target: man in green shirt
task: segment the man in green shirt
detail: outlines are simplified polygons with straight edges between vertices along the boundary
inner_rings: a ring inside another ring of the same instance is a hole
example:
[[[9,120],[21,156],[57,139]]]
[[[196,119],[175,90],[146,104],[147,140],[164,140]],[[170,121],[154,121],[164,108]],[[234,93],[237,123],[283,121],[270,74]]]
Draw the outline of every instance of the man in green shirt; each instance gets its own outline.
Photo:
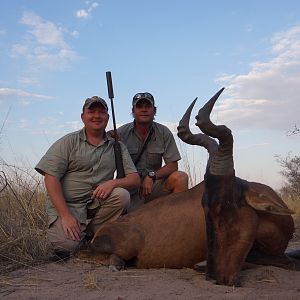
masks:
[[[53,144],[37,165],[35,169],[44,176],[44,180],[48,195],[47,207],[48,217],[48,237],[56,253],[72,253],[77,250],[81,242],[87,234],[92,235],[103,223],[117,219],[130,206],[130,196],[127,189],[139,188],[140,180],[135,167],[125,146],[121,143],[122,154],[125,174],[125,178],[113,179],[116,166],[114,158],[113,139],[106,134],[105,130],[109,119],[108,108],[106,102],[97,96],[86,99],[81,116],[84,125],[83,129],[66,135]]]
[[[141,178],[141,186],[139,190],[131,191],[131,204],[128,211],[133,211],[140,207],[145,203],[150,201],[157,197],[173,193],[184,191],[188,189],[188,175],[182,171],[178,171],[178,162],[181,158],[172,133],[167,127],[154,121],[156,110],[154,98],[151,93],[137,93],[133,98],[132,105],[132,114],[134,118],[133,122],[124,125],[117,129],[121,139],[127,147],[129,152]],[[165,163],[162,167],[162,160]]]

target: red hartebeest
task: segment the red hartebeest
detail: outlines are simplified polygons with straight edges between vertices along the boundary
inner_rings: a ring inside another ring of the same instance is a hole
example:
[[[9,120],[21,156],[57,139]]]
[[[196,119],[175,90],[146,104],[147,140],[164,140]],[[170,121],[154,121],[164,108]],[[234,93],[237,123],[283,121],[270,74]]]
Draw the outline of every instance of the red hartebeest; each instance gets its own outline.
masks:
[[[190,115],[196,99],[190,106],[180,122],[178,128],[178,136],[187,143],[204,147],[208,150],[210,156],[205,180],[187,191],[169,195],[149,202],[140,209],[123,216],[113,222],[105,224],[97,230],[87,252],[82,252],[83,256],[92,257],[103,262],[105,258],[113,269],[121,269],[127,261],[139,268],[175,268],[192,267],[197,263],[207,259],[208,265],[207,277],[215,278],[220,284],[233,284],[242,263],[250,250],[261,256],[275,257],[282,256],[294,231],[294,225],[290,210],[273,190],[264,184],[245,181],[234,176],[232,158],[224,161],[224,165],[218,165],[218,160],[223,150],[214,139],[208,136],[214,134],[206,109],[199,112],[197,124],[205,133],[207,124],[209,124],[207,134],[192,134],[188,126]],[[226,128],[224,135],[229,141],[220,138],[220,144],[225,145],[225,149],[232,148],[232,139]],[[209,103],[215,102],[221,91],[211,99]],[[204,209],[200,203],[204,197]],[[218,196],[227,200],[220,202]],[[230,172],[226,171],[231,168]]]

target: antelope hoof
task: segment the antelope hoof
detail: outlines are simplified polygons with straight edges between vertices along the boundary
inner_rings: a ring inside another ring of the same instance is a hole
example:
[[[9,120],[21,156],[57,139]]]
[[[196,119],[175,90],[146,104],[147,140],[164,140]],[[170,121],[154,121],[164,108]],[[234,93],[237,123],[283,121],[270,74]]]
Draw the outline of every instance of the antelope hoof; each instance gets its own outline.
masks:
[[[118,272],[121,270],[118,268],[114,265],[109,265],[109,270],[112,272]]]
[[[109,270],[111,270],[113,272],[117,272],[125,268],[125,263],[123,259],[122,259],[118,256],[114,254],[111,254],[109,258]]]
[[[217,285],[224,285],[237,287],[241,287],[241,283],[239,279],[236,277],[232,278],[234,279],[221,278],[223,279],[218,279],[216,282]]]

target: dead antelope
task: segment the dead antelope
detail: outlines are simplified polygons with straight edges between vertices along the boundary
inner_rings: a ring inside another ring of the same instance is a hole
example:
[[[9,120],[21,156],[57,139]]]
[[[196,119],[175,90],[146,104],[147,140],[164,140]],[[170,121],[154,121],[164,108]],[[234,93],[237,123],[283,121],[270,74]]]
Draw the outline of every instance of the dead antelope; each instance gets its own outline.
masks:
[[[226,128],[224,132],[225,139],[219,135],[221,147],[211,136],[216,135],[207,115],[207,108],[199,112],[197,125],[207,134],[192,134],[189,128],[189,118],[196,99],[188,109],[178,126],[178,136],[188,144],[198,145],[206,148],[210,155],[205,181],[186,191],[156,199],[148,203],[138,210],[123,216],[113,222],[105,224],[97,230],[90,244],[90,249],[80,254],[86,257],[92,257],[102,262],[106,261],[113,269],[120,269],[128,262],[139,268],[175,268],[192,267],[197,263],[203,261],[208,257],[208,277],[216,278],[218,283],[231,284],[250,249],[268,256],[277,256],[283,254],[294,231],[294,224],[287,207],[274,191],[268,186],[258,183],[245,181],[234,176],[232,157],[219,166],[217,162],[222,153],[223,149],[232,148],[232,139]],[[205,211],[201,204],[201,198],[204,198]],[[207,248],[206,235],[208,239],[208,253]],[[211,99],[216,99],[220,93]]]
[[[210,114],[216,101],[223,90],[223,88],[199,110],[196,124],[205,135],[202,145],[209,151],[209,158],[204,179],[204,193],[202,199],[206,222],[207,244],[207,260],[206,273],[207,279],[215,279],[217,284],[238,285],[238,274],[250,250],[263,255],[282,255],[294,230],[293,222],[290,216],[292,212],[283,205],[281,200],[269,187],[243,181],[235,176],[233,157],[233,137],[230,129],[223,125],[214,125],[210,119]],[[202,138],[198,135],[198,141]],[[214,138],[220,142],[218,144]]]

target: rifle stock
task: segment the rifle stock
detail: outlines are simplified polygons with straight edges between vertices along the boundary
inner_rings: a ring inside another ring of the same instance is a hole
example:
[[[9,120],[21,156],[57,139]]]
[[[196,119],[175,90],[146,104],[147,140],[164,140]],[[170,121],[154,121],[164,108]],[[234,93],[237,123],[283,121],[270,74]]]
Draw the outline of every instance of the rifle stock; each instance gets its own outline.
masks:
[[[108,95],[110,99],[113,120],[114,134],[114,138],[115,140],[113,145],[114,149],[116,166],[117,172],[117,178],[121,178],[125,177],[124,166],[123,167],[122,151],[121,146],[118,140],[117,139],[117,133],[115,117],[113,101],[114,95],[112,81],[111,73],[109,70],[106,74],[108,93]]]
[[[114,148],[115,158],[117,173],[117,178],[121,178],[125,177],[124,169],[123,164],[122,153],[121,146],[119,142],[120,141],[115,140],[113,146]]]

